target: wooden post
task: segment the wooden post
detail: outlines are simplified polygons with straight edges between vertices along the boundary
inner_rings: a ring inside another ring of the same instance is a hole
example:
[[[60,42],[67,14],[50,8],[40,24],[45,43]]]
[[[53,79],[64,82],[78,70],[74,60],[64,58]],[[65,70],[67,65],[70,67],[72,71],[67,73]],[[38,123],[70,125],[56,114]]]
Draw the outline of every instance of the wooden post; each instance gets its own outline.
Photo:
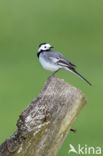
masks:
[[[21,114],[18,121],[17,122],[17,131],[2,144],[0,146],[0,156],[56,156],[56,155],[71,127],[81,110],[86,103],[86,99],[85,97],[80,90],[72,86],[60,79],[54,76],[50,76],[45,84],[43,89],[38,96]]]

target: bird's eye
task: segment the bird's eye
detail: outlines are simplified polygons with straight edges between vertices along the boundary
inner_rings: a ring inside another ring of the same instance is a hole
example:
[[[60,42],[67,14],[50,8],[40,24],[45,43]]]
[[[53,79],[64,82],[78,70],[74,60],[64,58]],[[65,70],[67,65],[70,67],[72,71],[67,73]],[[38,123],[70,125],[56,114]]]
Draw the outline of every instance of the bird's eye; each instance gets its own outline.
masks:
[[[47,46],[43,47],[46,48],[46,47]]]

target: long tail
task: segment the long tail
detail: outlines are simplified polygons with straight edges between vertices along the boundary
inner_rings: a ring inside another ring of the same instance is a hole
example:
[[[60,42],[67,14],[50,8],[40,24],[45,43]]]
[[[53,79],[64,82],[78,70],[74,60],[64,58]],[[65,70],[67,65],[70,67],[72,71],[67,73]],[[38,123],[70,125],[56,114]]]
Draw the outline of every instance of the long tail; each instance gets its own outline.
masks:
[[[90,85],[92,85],[89,81],[80,74],[74,69],[69,69],[69,70],[77,75],[82,79],[88,83]]]

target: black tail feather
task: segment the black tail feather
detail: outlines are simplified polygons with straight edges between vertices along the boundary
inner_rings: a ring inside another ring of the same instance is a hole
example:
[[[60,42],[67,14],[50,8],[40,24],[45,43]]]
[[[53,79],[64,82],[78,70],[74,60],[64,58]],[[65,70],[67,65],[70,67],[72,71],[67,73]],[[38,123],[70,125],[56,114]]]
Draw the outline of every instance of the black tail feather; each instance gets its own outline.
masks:
[[[92,85],[89,81],[80,74],[74,69],[71,69],[71,71],[79,76],[79,77],[85,81],[90,85]]]

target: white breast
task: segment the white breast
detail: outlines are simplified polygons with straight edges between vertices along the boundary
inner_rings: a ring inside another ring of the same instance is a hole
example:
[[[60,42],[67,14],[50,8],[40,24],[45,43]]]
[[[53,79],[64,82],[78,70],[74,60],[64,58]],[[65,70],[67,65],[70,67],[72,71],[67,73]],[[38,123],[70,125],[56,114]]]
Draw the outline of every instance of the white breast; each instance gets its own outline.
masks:
[[[43,57],[39,56],[39,60],[44,69],[52,71],[55,71],[59,69],[59,66],[54,64],[53,62],[53,64],[46,61]]]

